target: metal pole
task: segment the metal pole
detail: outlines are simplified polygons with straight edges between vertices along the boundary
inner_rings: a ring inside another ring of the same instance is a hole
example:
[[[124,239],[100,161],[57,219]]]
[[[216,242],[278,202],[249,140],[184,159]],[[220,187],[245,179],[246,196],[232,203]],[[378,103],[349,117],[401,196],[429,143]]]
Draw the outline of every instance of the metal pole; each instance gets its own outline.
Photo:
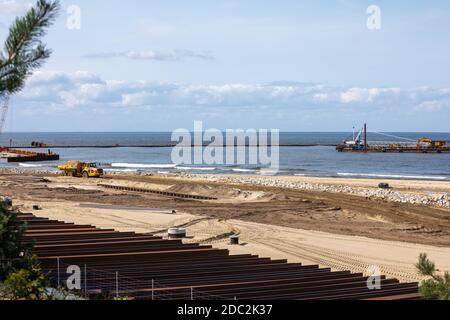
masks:
[[[152,293],[151,298],[153,302],[154,299],[154,279],[152,279]]]
[[[364,124],[364,145],[366,148],[368,144],[367,141],[367,124]]]
[[[60,259],[61,258],[57,257],[57,282],[59,288],[60,286]]]
[[[116,298],[120,297],[119,296],[119,281],[118,276],[119,278],[119,274],[120,273],[116,272]]]

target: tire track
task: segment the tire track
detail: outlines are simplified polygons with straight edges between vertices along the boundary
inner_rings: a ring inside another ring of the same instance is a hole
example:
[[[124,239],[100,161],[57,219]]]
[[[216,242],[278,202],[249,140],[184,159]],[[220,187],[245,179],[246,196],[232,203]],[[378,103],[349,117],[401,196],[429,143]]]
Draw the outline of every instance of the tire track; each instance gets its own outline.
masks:
[[[406,268],[410,270],[405,272],[404,268],[400,269],[396,266],[377,263],[378,262],[371,263],[360,260],[360,256],[336,250],[322,248],[311,245],[302,245],[290,243],[277,239],[254,239],[254,241],[263,245],[300,258],[305,258],[321,265],[330,267],[340,271],[349,270],[356,272],[360,272],[366,274],[369,267],[373,265],[377,265],[383,274],[397,278],[402,281],[421,281],[423,278],[415,272],[413,268]]]

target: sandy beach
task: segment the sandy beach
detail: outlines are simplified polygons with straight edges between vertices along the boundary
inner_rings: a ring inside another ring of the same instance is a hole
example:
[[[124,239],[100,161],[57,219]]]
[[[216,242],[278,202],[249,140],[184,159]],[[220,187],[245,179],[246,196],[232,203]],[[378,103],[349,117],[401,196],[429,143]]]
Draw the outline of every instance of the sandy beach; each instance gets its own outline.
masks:
[[[397,202],[375,196],[364,196],[350,190],[358,190],[362,192],[379,192],[378,184],[382,180],[333,178],[196,175],[134,175],[130,174],[110,175],[102,179],[81,179],[45,174],[8,172],[0,176],[0,193],[13,197],[15,205],[25,212],[32,212],[36,215],[81,224],[90,224],[103,228],[165,235],[169,227],[178,226],[187,227],[188,237],[185,242],[199,242],[230,250],[232,254],[246,253],[307,264],[317,264],[337,270],[348,270],[365,273],[370,266],[377,265],[383,274],[404,281],[417,281],[421,279],[414,267],[420,253],[426,252],[441,270],[450,270],[450,208],[435,205]],[[432,181],[389,180],[392,190],[408,197],[444,195],[450,190],[450,182]],[[103,184],[218,197],[217,201],[197,201],[137,192],[112,190],[97,185]],[[231,233],[240,235],[242,245],[230,247],[228,237]],[[326,186],[331,189],[296,188],[292,185]],[[33,210],[33,205],[39,205],[42,210]]]

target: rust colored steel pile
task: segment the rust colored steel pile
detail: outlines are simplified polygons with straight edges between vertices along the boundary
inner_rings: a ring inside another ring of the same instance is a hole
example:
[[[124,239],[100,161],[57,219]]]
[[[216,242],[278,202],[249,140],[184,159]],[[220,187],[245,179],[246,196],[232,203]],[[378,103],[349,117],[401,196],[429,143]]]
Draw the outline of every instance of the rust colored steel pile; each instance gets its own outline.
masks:
[[[316,265],[305,266],[298,263],[289,263],[285,260],[273,260],[252,255],[230,255],[228,250],[216,249],[206,245],[192,244],[183,244],[181,240],[168,240],[155,236],[95,228],[89,225],[77,225],[36,217],[30,214],[22,214],[21,219],[29,226],[24,242],[35,242],[35,251],[43,269],[55,283],[65,284],[74,270],[78,270],[79,278],[78,284],[80,292],[93,299],[97,298],[118,296],[133,299],[216,299],[250,299],[254,300],[279,299],[420,299],[417,283],[400,283],[394,279],[381,278],[381,289],[368,290],[367,277],[346,271],[333,272],[328,268],[321,268]]]
[[[98,184],[99,188],[100,187],[122,191],[127,191],[145,193],[149,193],[156,194],[164,196],[184,199],[203,200],[218,200],[218,198],[198,195],[178,193],[155,190],[143,188],[139,188],[122,186],[103,184]]]

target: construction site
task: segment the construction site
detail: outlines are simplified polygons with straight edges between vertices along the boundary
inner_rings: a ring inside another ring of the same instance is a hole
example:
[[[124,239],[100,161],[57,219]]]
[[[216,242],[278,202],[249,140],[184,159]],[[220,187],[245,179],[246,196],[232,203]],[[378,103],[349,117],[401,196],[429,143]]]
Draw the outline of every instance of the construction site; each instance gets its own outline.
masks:
[[[35,4],[0,0],[0,34],[6,38],[0,52],[0,301],[52,300],[109,301],[167,301],[185,305],[176,315],[200,315],[187,309],[211,300],[236,308],[232,315],[270,316],[257,310],[258,300],[270,307],[292,300],[371,300],[384,301],[450,300],[450,134],[447,129],[450,92],[443,77],[447,60],[445,28],[441,14],[450,12],[445,6],[407,5],[386,6],[387,27],[381,34],[381,7],[344,1],[317,5],[287,1],[280,3],[175,3],[138,1],[131,5],[119,0],[108,6],[87,0],[74,5],[60,0],[37,0]],[[11,124],[6,136],[3,131],[12,98],[21,120],[18,129]],[[344,125],[368,119],[383,132],[369,131],[366,123],[349,137]],[[62,312],[37,312],[37,304],[28,309],[35,314],[64,316],[76,309],[71,305]],[[430,34],[415,30],[416,23],[407,23],[410,16],[423,22]],[[297,303],[291,313],[306,314]],[[145,304],[145,315],[159,314]],[[173,309],[165,308],[164,318],[175,315]],[[313,306],[315,317],[322,309],[337,310]],[[57,52],[48,69],[43,65]],[[203,121],[219,129],[204,129]],[[243,304],[254,312],[241,313]],[[352,308],[342,308],[347,318]]]
[[[44,270],[56,287],[67,282],[67,268],[76,264],[81,272],[81,289],[77,294],[90,299],[108,299],[122,297],[129,299],[157,300],[328,299],[420,299],[418,285],[424,278],[416,272],[414,265],[420,252],[427,252],[443,271],[450,267],[448,209],[408,205],[401,205],[355,196],[318,192],[296,191],[275,188],[212,183],[201,179],[193,181],[177,177],[119,175],[87,179],[54,175],[18,174],[2,174],[0,181],[0,192],[13,198],[15,206],[23,213],[20,218],[28,227],[25,241],[35,243],[35,252]],[[373,265],[380,272],[381,290],[372,290],[369,285]],[[435,188],[447,188],[444,182]]]

